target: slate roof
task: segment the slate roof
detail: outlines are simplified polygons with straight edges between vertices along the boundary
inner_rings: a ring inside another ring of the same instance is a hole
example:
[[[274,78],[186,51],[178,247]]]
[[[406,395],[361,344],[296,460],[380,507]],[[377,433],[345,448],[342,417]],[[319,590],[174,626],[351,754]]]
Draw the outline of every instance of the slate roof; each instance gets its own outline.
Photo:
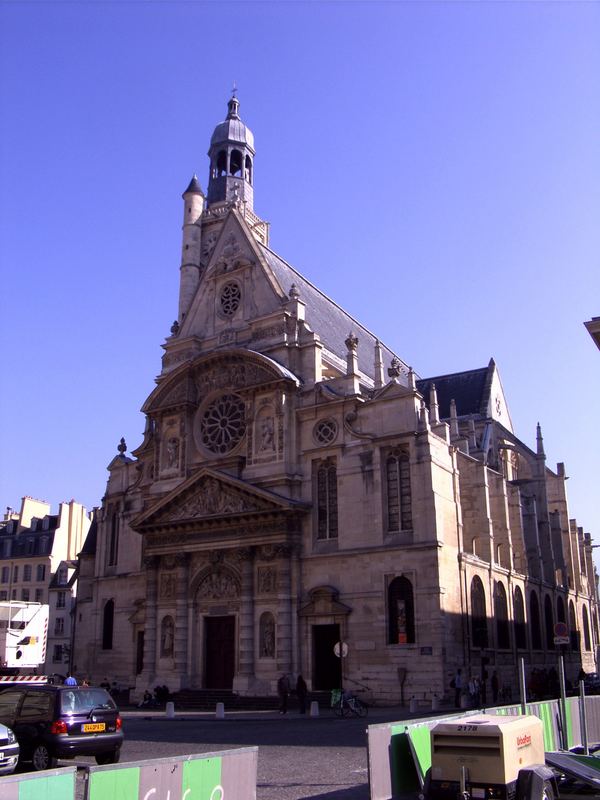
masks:
[[[12,558],[38,558],[43,555],[49,555],[52,551],[55,529],[43,530],[32,532],[27,528],[23,528],[18,535],[12,534],[8,534],[3,531],[0,537],[0,553],[4,552],[2,542],[8,539],[12,542],[10,554],[5,557],[0,555],[0,561],[9,560]],[[29,552],[29,543],[33,538],[33,545],[32,552]],[[47,541],[46,546],[42,548],[42,540],[44,537]]]
[[[417,381],[417,389],[424,397],[427,406],[429,406],[430,389],[431,384],[435,384],[438,400],[440,418],[450,418],[450,402],[454,398],[458,416],[475,415],[485,415],[489,396],[490,372],[493,368],[493,360],[488,367],[446,375],[429,378]]]
[[[80,555],[94,556],[96,552],[97,538],[98,527],[95,513],[81,550]]]
[[[351,331],[358,337],[358,352],[359,370],[374,379],[374,348],[376,337],[367,329],[311,283],[279,256],[267,247],[259,243],[260,248],[268,264],[284,291],[288,293],[293,283],[299,291],[299,299],[306,304],[306,321],[312,330],[318,334],[325,347],[345,361],[347,352],[345,340]],[[403,368],[400,380],[403,385],[408,385],[408,367],[402,359],[382,344],[382,355],[384,367],[384,383],[388,379],[386,370],[394,356],[400,360]]]

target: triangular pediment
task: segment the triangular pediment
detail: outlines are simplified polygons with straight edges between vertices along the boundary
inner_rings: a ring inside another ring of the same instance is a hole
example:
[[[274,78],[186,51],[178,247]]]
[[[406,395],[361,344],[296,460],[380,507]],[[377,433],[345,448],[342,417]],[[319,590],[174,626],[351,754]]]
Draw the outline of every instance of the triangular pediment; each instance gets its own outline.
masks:
[[[139,531],[154,530],[164,527],[198,525],[217,522],[238,517],[253,517],[302,511],[307,510],[305,505],[252,485],[218,471],[205,468],[149,507],[130,523],[132,528]]]
[[[254,318],[277,311],[287,298],[286,291],[279,283],[245,220],[237,209],[231,208],[218,234],[208,232],[205,236],[216,235],[216,240],[205,267],[196,293],[179,333],[179,338],[196,335],[202,338],[215,333],[210,321],[213,317],[215,306],[215,295],[218,296],[224,282],[232,281],[238,283],[245,317]],[[231,321],[237,322],[234,316]]]

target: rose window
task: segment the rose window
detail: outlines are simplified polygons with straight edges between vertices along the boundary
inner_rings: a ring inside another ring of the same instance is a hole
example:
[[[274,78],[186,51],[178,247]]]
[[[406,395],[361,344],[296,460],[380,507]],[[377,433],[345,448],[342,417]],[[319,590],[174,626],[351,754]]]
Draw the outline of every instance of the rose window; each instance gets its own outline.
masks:
[[[221,310],[224,315],[228,317],[233,316],[239,307],[241,300],[241,290],[239,285],[235,282],[228,282],[221,288],[220,299]]]
[[[329,419],[327,420],[323,420],[317,423],[314,429],[314,436],[318,443],[324,445],[329,444],[334,441],[337,436],[338,428],[337,423],[333,420]]]
[[[213,453],[223,454],[232,450],[241,440],[245,433],[245,402],[237,395],[223,395],[212,402],[202,416],[200,424],[201,440],[203,445]]]

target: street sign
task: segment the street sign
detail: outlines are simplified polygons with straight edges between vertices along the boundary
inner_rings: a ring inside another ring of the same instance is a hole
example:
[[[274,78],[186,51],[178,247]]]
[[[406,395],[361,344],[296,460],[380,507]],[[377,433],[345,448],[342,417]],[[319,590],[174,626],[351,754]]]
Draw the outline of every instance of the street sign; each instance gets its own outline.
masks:
[[[340,658],[345,658],[348,653],[348,646],[346,642],[337,642],[334,646],[333,650],[336,657]]]
[[[568,627],[565,622],[556,622],[554,626],[554,645],[568,645],[570,642]]]

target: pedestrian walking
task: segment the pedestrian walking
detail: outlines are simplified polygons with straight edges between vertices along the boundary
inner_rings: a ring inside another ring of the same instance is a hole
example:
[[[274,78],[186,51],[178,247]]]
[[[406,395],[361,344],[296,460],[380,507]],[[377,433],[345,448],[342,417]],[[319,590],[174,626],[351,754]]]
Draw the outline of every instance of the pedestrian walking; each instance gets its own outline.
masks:
[[[277,691],[279,699],[279,714],[287,714],[288,699],[290,688],[290,682],[286,673],[282,673],[277,683]]]
[[[301,674],[299,674],[297,679],[296,686],[296,694],[298,698],[299,706],[299,710],[301,714],[306,714],[306,701],[308,689],[307,690],[307,685]]]
[[[77,680],[72,676],[70,672],[69,672],[64,682],[64,685],[72,686],[76,686],[77,684]]]
[[[460,701],[463,685],[462,671],[459,667],[451,681],[450,686],[452,688],[455,690],[455,707],[460,709]]]

